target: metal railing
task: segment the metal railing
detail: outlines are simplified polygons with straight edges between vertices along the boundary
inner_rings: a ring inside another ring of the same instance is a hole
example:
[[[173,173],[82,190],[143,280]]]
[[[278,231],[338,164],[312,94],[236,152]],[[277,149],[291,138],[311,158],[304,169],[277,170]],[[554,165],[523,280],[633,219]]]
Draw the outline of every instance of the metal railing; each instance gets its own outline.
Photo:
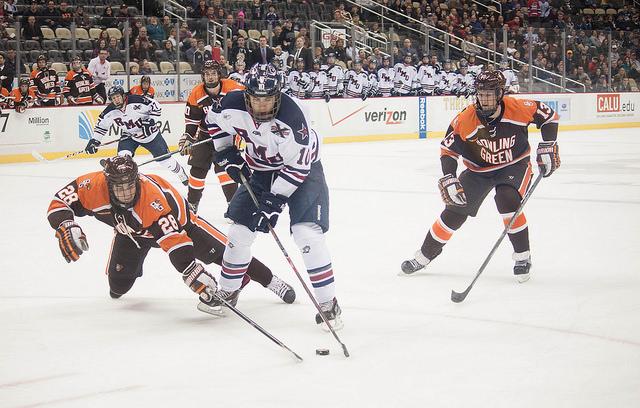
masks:
[[[374,54],[374,48],[384,47],[385,50],[388,51],[389,41],[381,38],[373,38],[369,32],[363,28],[352,23],[351,24],[347,24],[335,22],[323,22],[312,20],[310,26],[311,48],[315,49],[317,33],[321,33],[321,30],[328,30],[343,29],[345,32],[345,42],[351,43],[354,53],[353,58],[358,54],[358,50],[363,50],[368,54]],[[380,49],[381,54],[386,56],[391,54]],[[371,40],[372,44],[368,44],[366,40]]]
[[[173,0],[166,0],[163,5],[163,11],[165,15],[169,15],[174,17],[181,21],[186,21],[188,17],[188,13],[187,8],[183,6],[177,2]]]
[[[502,5],[499,1],[495,0],[489,0],[489,4],[476,0],[472,0],[472,2],[477,4],[485,8],[489,11],[492,11],[499,14],[500,16],[502,13]]]
[[[411,32],[415,33],[424,38],[425,49],[431,51],[431,41],[442,44],[444,52],[445,60],[449,58],[450,48],[459,51],[462,55],[467,53],[462,47],[469,42],[462,38],[407,15],[375,2],[376,6],[381,8],[387,15],[367,7],[353,0],[344,0],[350,4],[356,6],[365,10],[372,14],[376,15],[392,24]],[[560,85],[546,80],[537,76],[531,78],[548,85],[569,92],[575,92],[566,88],[565,83],[567,81],[573,83],[577,86],[586,89],[585,85],[580,82],[573,80],[543,68],[535,67],[536,72],[542,72],[550,76],[555,77],[560,80]],[[481,60],[488,64],[493,64],[500,58],[504,58],[504,54],[500,54],[497,50],[492,50],[479,44],[471,43],[473,48],[477,49],[486,54],[486,57],[482,55],[476,55],[476,58]],[[408,26],[388,16],[395,15],[400,16],[405,19],[420,27],[420,30]],[[519,65],[531,65],[526,62],[509,57],[508,59]],[[451,38],[460,41],[461,47],[454,46],[450,42]],[[534,68],[530,66],[529,75],[531,76]],[[393,43],[393,32],[389,38]]]

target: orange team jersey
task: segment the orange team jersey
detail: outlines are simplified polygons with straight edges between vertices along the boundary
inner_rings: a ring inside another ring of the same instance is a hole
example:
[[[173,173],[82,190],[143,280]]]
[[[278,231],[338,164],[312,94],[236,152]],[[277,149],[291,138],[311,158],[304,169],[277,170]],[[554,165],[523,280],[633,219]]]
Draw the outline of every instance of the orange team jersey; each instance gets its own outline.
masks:
[[[5,107],[9,105],[9,101],[8,97],[10,96],[9,93],[9,92],[6,88],[2,87],[0,87],[0,107]]]
[[[244,86],[231,79],[221,79],[221,89],[219,94],[212,97],[205,89],[204,82],[193,88],[188,98],[185,111],[185,119],[186,125],[185,132],[191,135],[195,139],[198,133],[204,137],[209,137],[204,121],[207,114],[213,105],[214,109],[220,106],[220,101],[227,93],[238,90],[245,90]]]
[[[155,94],[155,89],[151,86],[150,85],[146,93],[144,92],[141,85],[137,85],[137,86],[132,87],[129,92],[129,94],[134,95],[141,95],[146,96],[152,98],[154,98]]]
[[[62,92],[66,98],[71,97],[75,99],[75,104],[78,105],[92,104],[96,85],[90,72],[84,67],[79,73],[74,70],[69,70],[65,78],[65,85]]]
[[[441,144],[441,156],[449,156],[456,159],[461,156],[466,167],[470,170],[476,172],[486,172],[500,169],[530,156],[530,146],[528,140],[528,126],[533,123],[539,128],[551,123],[557,124],[553,131],[557,133],[558,114],[542,102],[504,96],[502,104],[502,112],[496,119],[487,124],[482,123],[476,113],[475,105],[468,106],[453,119]]]
[[[113,227],[120,233],[130,233],[133,239],[152,239],[168,254],[174,267],[181,273],[194,259],[193,243],[187,232],[195,222],[200,225],[198,217],[190,211],[186,201],[170,183],[156,175],[140,175],[140,179],[137,203],[131,209],[125,210],[120,209],[114,210],[111,205],[106,177],[102,171],[85,174],[77,178],[56,193],[49,206],[47,216],[50,224],[55,230],[63,221],[72,220],[76,217],[92,216]],[[224,240],[225,236],[218,232],[219,239]]]
[[[31,82],[31,88],[39,98],[46,99],[46,100],[55,99],[60,94],[61,90],[59,84],[59,79],[57,74],[53,69],[47,68],[49,69],[41,70],[37,69],[32,71],[30,78]]]
[[[35,93],[32,88],[27,91],[27,95],[23,95],[20,91],[19,87],[15,88],[11,91],[10,96],[12,99],[13,104],[18,104],[23,103],[25,98],[27,98],[27,103],[29,104],[34,102],[36,98],[36,97]]]

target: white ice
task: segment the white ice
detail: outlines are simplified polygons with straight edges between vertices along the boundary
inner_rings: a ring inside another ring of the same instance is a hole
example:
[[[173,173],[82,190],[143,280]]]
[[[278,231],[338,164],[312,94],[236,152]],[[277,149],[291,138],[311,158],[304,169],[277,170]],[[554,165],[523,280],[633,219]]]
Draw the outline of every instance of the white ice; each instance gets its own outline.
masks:
[[[44,218],[51,194],[76,176],[99,168],[96,160],[72,160],[50,165],[38,163],[1,166],[0,309],[0,407],[106,407],[478,407],[640,407],[640,266],[638,255],[640,224],[640,141],[637,130],[563,132],[560,136],[562,168],[540,184],[525,210],[530,225],[533,265],[531,281],[520,285],[513,280],[510,242],[505,240],[465,302],[457,305],[449,300],[451,289],[464,290],[501,232],[502,224],[490,195],[478,215],[457,232],[441,256],[424,271],[405,278],[397,275],[401,261],[413,255],[442,206],[435,182],[440,174],[438,140],[326,145],[322,159],[331,191],[331,230],[328,235],[345,327],[339,334],[352,354],[346,359],[332,337],[316,328],[313,308],[270,235],[260,235],[254,253],[297,289],[298,301],[289,306],[255,283],[243,291],[238,307],[306,359],[300,363],[233,314],[218,320],[195,310],[196,300],[161,250],[151,250],[142,277],[122,300],[110,300],[104,271],[112,234],[108,227],[89,217],[79,219],[92,247],[77,263],[67,264],[60,255],[54,233]],[[220,226],[224,205],[214,176],[210,175],[200,213]],[[301,272],[305,269],[288,232],[286,218],[276,228]],[[145,168],[176,182],[172,175],[156,165]],[[330,348],[330,356],[315,356],[315,348]]]

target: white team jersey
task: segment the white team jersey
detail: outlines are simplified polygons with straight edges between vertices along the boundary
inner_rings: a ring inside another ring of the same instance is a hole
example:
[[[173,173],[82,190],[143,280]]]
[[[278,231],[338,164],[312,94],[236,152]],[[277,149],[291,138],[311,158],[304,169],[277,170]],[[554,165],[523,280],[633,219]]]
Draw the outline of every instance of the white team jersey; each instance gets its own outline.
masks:
[[[374,70],[374,72],[370,72],[368,73],[369,87],[369,93],[372,95],[377,93],[378,91],[378,79],[377,74]]]
[[[405,95],[411,93],[416,86],[417,80],[417,70],[414,65],[396,64],[395,66],[396,72],[394,80],[394,84],[396,92],[401,95]]]
[[[160,118],[161,112],[161,106],[156,100],[138,95],[129,95],[125,97],[125,103],[124,110],[118,109],[112,104],[109,104],[100,115],[94,130],[93,138],[99,140],[104,136],[108,134],[111,127],[114,126],[120,129],[121,136],[130,136],[134,140],[141,143],[147,143],[151,141],[160,133],[159,122],[156,120]]]
[[[393,90],[394,86],[395,71],[392,67],[384,68],[384,67],[379,69],[377,74],[378,80],[378,85],[377,83],[379,93],[383,96],[390,96]]]
[[[313,71],[308,74],[311,80],[310,93],[312,98],[320,98],[324,96],[325,91],[325,87],[328,82],[328,78],[326,72],[322,70],[318,71]]]
[[[287,79],[287,86],[289,90],[291,95],[298,98],[304,98],[307,92],[310,91],[312,84],[311,78],[308,73],[299,71],[294,69],[289,72]]]
[[[452,88],[453,93],[462,93],[474,89],[475,85],[475,79],[473,75],[468,72],[465,74],[458,72],[456,78],[456,80]]]
[[[367,71],[361,71],[358,73],[353,70],[349,70],[345,77],[345,90],[344,97],[360,97],[368,91],[370,87],[368,75]]]
[[[272,58],[280,60],[281,64],[280,66],[283,67],[287,67],[288,57],[289,59],[289,53],[285,51],[284,51],[278,56],[279,55],[274,55],[274,57]]]
[[[438,74],[436,67],[429,65],[422,65],[419,69],[416,78],[417,82],[419,82],[423,92],[429,95],[433,94],[435,87]]]
[[[452,94],[452,92],[454,85],[457,81],[457,76],[456,72],[452,71],[446,72],[448,71],[441,71],[437,80],[436,88],[443,94],[447,95]]]
[[[245,159],[249,167],[254,171],[277,171],[277,176],[271,187],[271,193],[289,197],[305,180],[311,169],[311,164],[320,160],[319,147],[322,141],[315,131],[311,129],[308,115],[296,99],[282,93],[280,107],[275,119],[261,123],[256,123],[246,109],[244,92],[232,92],[225,96],[218,111],[210,110],[205,119],[209,134],[212,138],[216,152],[233,145],[235,135],[240,136],[246,142]]]
[[[325,87],[331,96],[334,96],[338,94],[343,92],[344,86],[343,82],[344,82],[345,71],[338,65],[331,65],[324,69],[327,74],[327,83]]]
[[[230,79],[234,80],[240,84],[242,84],[244,85],[248,72],[244,71],[241,73],[236,71],[236,72],[231,73],[229,76]]]
[[[483,68],[483,64],[479,64],[475,65],[469,65],[468,68],[468,73],[469,71],[472,75],[476,76],[482,72]]]
[[[505,77],[505,89],[507,93],[519,93],[519,82],[517,74],[514,70],[510,69],[506,69],[501,71]]]

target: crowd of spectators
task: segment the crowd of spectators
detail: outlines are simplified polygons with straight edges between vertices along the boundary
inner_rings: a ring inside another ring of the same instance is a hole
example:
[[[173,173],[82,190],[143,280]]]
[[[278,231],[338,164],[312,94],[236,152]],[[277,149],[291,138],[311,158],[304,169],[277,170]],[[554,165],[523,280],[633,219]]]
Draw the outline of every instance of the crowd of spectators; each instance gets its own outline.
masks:
[[[71,49],[59,41],[54,50],[43,41],[52,40],[46,29],[58,34],[57,29],[76,27],[98,32],[86,41],[77,41],[78,52],[86,62],[107,50],[111,62],[125,63],[127,42],[132,73],[156,73],[161,62],[187,61],[196,73],[207,59],[220,59],[231,73],[241,53],[247,65],[276,57],[290,67],[297,58],[304,58],[306,69],[310,70],[314,59],[323,61],[330,52],[347,68],[357,59],[365,65],[380,63],[386,51],[398,62],[407,53],[413,54],[416,64],[426,54],[456,61],[473,53],[482,61],[499,61],[506,55],[512,68],[520,72],[522,90],[529,88],[529,71],[543,82],[561,84],[560,74],[566,74],[568,87],[592,89],[633,90],[640,79],[640,14],[631,2],[620,0],[500,0],[500,7],[487,7],[471,0],[375,0],[361,1],[364,7],[327,0],[313,3],[303,0],[272,1],[266,0],[178,0],[187,10],[189,19],[176,26],[177,20],[169,15],[141,17],[138,2],[119,4],[108,0],[103,6],[88,5],[88,0],[53,1],[35,1],[27,5],[17,0],[0,0],[0,49],[8,51],[4,56],[7,64],[15,63],[16,34],[13,28],[17,20],[21,25],[20,40],[25,42],[19,51],[22,62],[32,64],[43,48],[52,61],[67,62],[73,57]],[[308,22],[311,18],[360,27],[361,36],[394,39],[388,48],[354,49],[348,40],[334,36],[326,45],[318,37],[313,50]],[[397,37],[389,36],[389,26],[368,10],[377,10],[386,6],[398,13],[385,12],[400,23],[393,26]],[[231,32],[226,44],[212,37],[206,30],[223,23]],[[424,48],[425,40],[416,31],[425,31],[420,22],[429,24],[432,37],[429,50]],[[448,56],[443,45],[445,36],[449,37]],[[258,30],[259,35],[246,35],[253,30]],[[532,61],[528,60],[530,44]]]

